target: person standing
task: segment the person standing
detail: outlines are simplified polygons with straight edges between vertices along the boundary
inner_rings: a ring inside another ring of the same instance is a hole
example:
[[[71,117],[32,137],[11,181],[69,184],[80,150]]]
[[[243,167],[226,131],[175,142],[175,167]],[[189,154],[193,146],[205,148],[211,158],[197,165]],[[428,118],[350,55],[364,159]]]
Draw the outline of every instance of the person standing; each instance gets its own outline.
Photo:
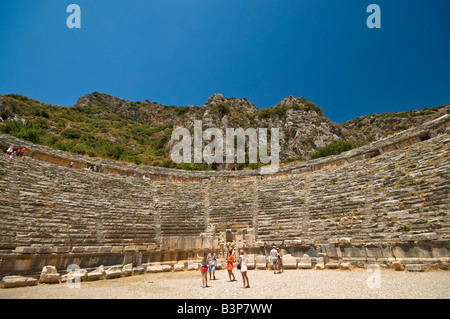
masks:
[[[278,263],[279,273],[282,273],[284,271],[283,266],[282,259],[282,255],[280,251],[280,248],[277,248],[278,258]]]
[[[215,274],[215,270],[216,260],[217,258],[215,253],[214,252],[213,248],[211,248],[210,252],[207,257],[208,261],[208,271],[210,279],[211,280],[216,280]],[[213,276],[213,279],[210,277]]]
[[[247,274],[247,269],[246,260],[244,256],[244,251],[242,250],[240,250],[239,262],[240,268],[241,273],[243,281],[243,287],[241,288],[250,288],[249,281]]]
[[[233,250],[229,250],[227,258],[227,264],[226,268],[228,272],[230,281],[234,281],[236,280],[234,275],[232,271],[233,269],[234,256],[233,255]],[[231,279],[232,278],[234,279]]]
[[[273,270],[275,275],[278,271],[279,273],[278,253],[278,252],[275,246],[273,246],[273,248],[270,252],[270,256],[272,261]]]
[[[6,152],[9,156],[10,155],[13,153],[14,149],[14,145],[11,144],[7,150]]]
[[[202,286],[203,288],[208,287],[207,282],[207,276],[208,264],[207,255],[205,252],[201,261],[201,268],[202,282]],[[197,253],[197,257],[200,258],[200,257]]]

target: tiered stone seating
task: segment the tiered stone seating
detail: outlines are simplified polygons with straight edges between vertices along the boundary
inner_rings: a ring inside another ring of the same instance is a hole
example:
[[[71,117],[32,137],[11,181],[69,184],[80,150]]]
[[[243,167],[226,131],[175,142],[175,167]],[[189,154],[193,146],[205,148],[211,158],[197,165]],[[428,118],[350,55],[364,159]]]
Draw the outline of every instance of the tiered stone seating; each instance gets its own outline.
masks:
[[[257,192],[255,182],[238,182],[236,183],[217,183],[206,186],[209,197],[209,222],[217,225],[217,231],[219,232],[228,229],[233,229],[236,233],[247,228],[251,228],[254,224],[254,219],[257,212]]]

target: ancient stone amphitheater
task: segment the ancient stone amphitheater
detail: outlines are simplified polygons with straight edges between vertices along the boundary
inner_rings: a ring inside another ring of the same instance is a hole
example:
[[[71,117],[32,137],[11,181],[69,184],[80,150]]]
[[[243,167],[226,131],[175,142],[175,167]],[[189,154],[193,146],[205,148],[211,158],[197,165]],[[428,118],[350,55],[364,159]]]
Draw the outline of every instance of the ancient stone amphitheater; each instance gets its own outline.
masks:
[[[44,266],[53,265],[61,273],[72,263],[89,270],[104,266],[131,264],[135,267],[152,264],[173,265],[195,260],[196,255],[213,246],[223,259],[227,245],[244,249],[247,255],[266,256],[274,243],[297,264],[304,253],[310,257],[313,265],[320,256],[333,265],[345,262],[360,266],[376,263],[391,267],[394,263],[422,265],[447,269],[450,258],[449,199],[450,158],[449,153],[450,114],[365,146],[335,156],[282,166],[276,174],[263,175],[257,170],[231,171],[186,171],[133,165],[71,154],[40,146],[6,135],[0,135],[0,144],[27,147],[26,155],[9,164],[6,154],[0,155],[0,276],[19,275],[33,276],[40,273]],[[97,173],[87,168],[96,165]]]

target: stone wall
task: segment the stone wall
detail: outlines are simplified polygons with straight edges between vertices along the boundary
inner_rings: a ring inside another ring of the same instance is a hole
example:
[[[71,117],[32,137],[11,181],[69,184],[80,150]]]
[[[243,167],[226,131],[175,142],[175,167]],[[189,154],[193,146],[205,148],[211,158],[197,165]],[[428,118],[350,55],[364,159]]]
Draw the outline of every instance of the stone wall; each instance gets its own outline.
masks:
[[[354,260],[376,258],[429,258],[436,260],[449,257],[449,190],[450,186],[449,133],[450,115],[369,145],[336,156],[283,166],[274,175],[262,175],[257,171],[218,172],[212,171],[198,172],[139,166],[69,154],[29,143],[6,135],[0,135],[0,144],[27,147],[26,156],[9,163],[6,154],[0,155],[0,275],[40,272],[43,264],[52,264],[62,269],[72,262],[89,267],[112,264],[187,260],[211,246],[225,252],[227,240],[253,254],[266,254],[269,247],[275,244],[296,257],[308,250],[312,257],[323,252],[330,258]],[[85,169],[90,165],[98,165],[100,173]],[[141,178],[142,174],[151,174],[149,179]],[[74,161],[73,169],[67,166]]]

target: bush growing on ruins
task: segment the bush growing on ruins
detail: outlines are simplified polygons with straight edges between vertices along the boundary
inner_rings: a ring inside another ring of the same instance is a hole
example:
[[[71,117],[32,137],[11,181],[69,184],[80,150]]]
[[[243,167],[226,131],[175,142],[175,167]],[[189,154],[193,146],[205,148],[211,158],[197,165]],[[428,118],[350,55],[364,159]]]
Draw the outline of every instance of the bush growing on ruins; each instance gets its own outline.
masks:
[[[341,153],[358,147],[359,146],[357,143],[346,141],[334,141],[325,146],[320,148],[316,151],[310,156],[310,159],[315,159],[332,155],[336,155]]]

